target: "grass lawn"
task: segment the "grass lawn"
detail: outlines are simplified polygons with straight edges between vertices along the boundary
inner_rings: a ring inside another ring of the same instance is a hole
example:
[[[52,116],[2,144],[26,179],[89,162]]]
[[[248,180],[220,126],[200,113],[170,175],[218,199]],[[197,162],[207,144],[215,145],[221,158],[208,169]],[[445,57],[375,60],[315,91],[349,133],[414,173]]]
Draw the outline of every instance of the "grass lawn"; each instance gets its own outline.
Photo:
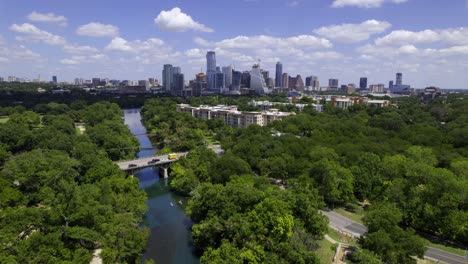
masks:
[[[332,243],[325,239],[323,239],[318,243],[320,247],[316,252],[317,255],[320,259],[320,263],[323,264],[329,264],[333,262],[333,258],[335,254],[335,247]]]
[[[6,123],[9,119],[9,117],[0,117],[0,124]]]
[[[351,212],[346,210],[343,208],[335,208],[333,211],[354,221],[358,223],[363,224],[362,218],[364,215],[364,210],[362,207],[358,207],[358,208],[355,212]]]
[[[426,241],[428,246],[439,249],[455,254],[459,255],[464,256],[465,252],[465,250],[460,248],[456,248],[454,247],[448,246],[441,244],[434,243],[426,239],[424,240]]]
[[[209,145],[218,145],[220,144],[219,141],[215,140],[213,136],[205,136],[206,143]]]
[[[342,243],[348,244],[354,246],[358,246],[358,241],[355,239],[349,236],[342,234],[335,230],[329,227],[328,230],[327,234],[333,239]]]

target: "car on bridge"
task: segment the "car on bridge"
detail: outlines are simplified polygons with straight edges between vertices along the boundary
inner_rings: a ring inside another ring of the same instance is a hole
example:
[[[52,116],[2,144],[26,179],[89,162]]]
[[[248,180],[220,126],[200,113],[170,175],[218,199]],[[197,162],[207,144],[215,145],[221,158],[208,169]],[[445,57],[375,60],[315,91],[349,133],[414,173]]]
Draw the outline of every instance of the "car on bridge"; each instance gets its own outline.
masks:
[[[170,153],[172,154],[168,154],[168,159],[170,160],[177,159],[178,158],[178,154],[174,153]]]
[[[136,164],[130,164],[129,163],[128,168],[134,168],[139,166]]]
[[[148,160],[148,164],[154,164],[160,161],[160,159],[155,159],[157,158],[153,159],[149,161]]]

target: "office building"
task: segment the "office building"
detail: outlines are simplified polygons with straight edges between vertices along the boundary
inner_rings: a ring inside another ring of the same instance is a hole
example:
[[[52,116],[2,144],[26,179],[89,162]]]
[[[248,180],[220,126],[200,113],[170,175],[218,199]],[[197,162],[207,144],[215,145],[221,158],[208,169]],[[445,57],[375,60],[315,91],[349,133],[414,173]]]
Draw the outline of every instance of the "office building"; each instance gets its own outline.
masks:
[[[250,76],[250,88],[255,90],[256,94],[262,95],[269,92],[269,91],[264,78],[261,72],[260,65],[258,64],[254,64],[251,71]]]
[[[267,71],[261,70],[261,73],[265,81],[269,78],[269,71]]]
[[[192,82],[192,95],[195,96],[201,96],[203,91],[207,88],[206,76],[204,73],[200,73],[195,76],[196,77],[194,82]]]
[[[165,92],[169,92],[171,89],[173,82],[173,66],[170,64],[166,64],[163,66],[162,77],[162,90]]]
[[[396,84],[391,86],[390,90],[392,93],[401,94],[407,94],[411,93],[411,86],[409,85],[404,85],[402,79],[403,81],[403,78],[402,73],[397,73],[396,76]]]
[[[296,91],[303,92],[304,90],[304,83],[302,78],[301,75],[297,75],[295,79],[295,83],[294,88]]]
[[[155,86],[155,78],[149,78],[148,81],[150,86],[153,87]]]
[[[92,85],[95,87],[99,86],[101,80],[99,79],[101,78],[92,78]]]
[[[241,88],[250,87],[250,82],[251,76],[249,71],[244,71],[243,73],[242,71],[241,82]]]
[[[282,83],[281,87],[284,88],[288,88],[289,86],[289,77],[288,73],[283,73],[282,76]]]
[[[239,91],[241,87],[242,72],[238,71],[232,71],[232,83],[230,89],[230,91]],[[250,80],[249,81],[250,83]]]
[[[57,76],[52,76],[52,83],[57,84],[58,83],[57,80]]]
[[[402,79],[402,73],[397,73],[396,76],[396,85],[399,86],[403,84]]]
[[[0,77],[0,82],[4,82],[4,78],[2,77]]]
[[[206,75],[207,81],[208,89],[211,90],[215,89],[216,67],[216,56],[214,51],[208,51],[206,55],[207,65]]]
[[[295,89],[296,82],[296,78],[294,77],[289,77],[288,82],[288,83],[287,87],[289,91],[291,91]]]
[[[281,62],[277,62],[276,65],[275,82],[275,87],[284,87],[282,86],[283,84],[282,80],[283,70],[282,64]]]
[[[222,89],[226,88],[225,87],[225,77],[224,73],[220,72],[217,72],[215,75],[215,85],[214,90],[215,88],[216,92],[221,93]]]
[[[338,90],[339,85],[338,80],[338,79],[329,79],[329,88],[332,90],[336,90],[334,91]]]
[[[174,77],[174,83],[173,88],[171,92],[172,95],[177,96],[183,96],[183,92],[185,84],[184,81],[184,74],[178,72],[173,75]]]
[[[370,85],[369,89],[371,93],[384,93],[384,84],[379,84],[375,85]]]
[[[233,69],[231,65],[222,68],[222,73],[224,74],[225,78],[225,88],[230,88],[232,84],[232,82],[233,74],[232,76]]]
[[[392,79],[390,82],[389,80],[389,89],[392,90],[393,90],[394,82]]]
[[[360,84],[359,88],[364,90],[367,89],[367,77],[361,77],[360,80]]]
[[[138,86],[146,87],[144,88],[147,90],[148,90],[150,86],[149,83],[149,81],[147,80],[139,80],[138,82]]]

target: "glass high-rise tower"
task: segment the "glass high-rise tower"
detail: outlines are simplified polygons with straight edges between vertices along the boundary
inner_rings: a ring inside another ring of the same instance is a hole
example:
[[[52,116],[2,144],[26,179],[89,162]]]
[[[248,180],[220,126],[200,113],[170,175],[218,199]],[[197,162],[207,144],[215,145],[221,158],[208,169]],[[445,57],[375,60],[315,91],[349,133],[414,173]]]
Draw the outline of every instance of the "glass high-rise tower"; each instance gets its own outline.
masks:
[[[206,55],[207,65],[206,75],[207,79],[207,83],[208,89],[215,89],[216,83],[216,56],[214,51],[208,51]]]
[[[163,91],[168,92],[170,91],[173,84],[173,66],[170,64],[166,64],[163,66],[162,77],[162,85]]]
[[[275,83],[275,87],[282,87],[283,83],[282,78],[283,71],[282,67],[282,63],[281,62],[277,62],[276,66]]]
[[[401,86],[402,84],[402,73],[397,73],[396,76],[396,84],[397,86]]]

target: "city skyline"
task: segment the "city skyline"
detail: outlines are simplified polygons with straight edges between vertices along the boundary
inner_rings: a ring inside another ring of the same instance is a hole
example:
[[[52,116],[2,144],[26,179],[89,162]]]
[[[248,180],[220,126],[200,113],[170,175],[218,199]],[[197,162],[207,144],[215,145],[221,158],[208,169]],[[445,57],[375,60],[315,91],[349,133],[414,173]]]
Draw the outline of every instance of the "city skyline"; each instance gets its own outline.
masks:
[[[261,68],[268,71],[274,78],[278,61],[282,62],[282,72],[294,76],[317,76],[323,83],[335,77],[342,84],[353,83],[359,85],[359,77],[368,77],[368,85],[393,81],[396,72],[405,73],[405,82],[416,88],[434,85],[443,88],[466,88],[468,63],[468,28],[465,21],[468,11],[467,0],[455,0],[450,2],[414,0],[325,0],[318,1],[260,0],[242,0],[218,3],[210,1],[185,2],[179,1],[133,1],[129,3],[106,1],[73,1],[61,2],[45,0],[16,2],[0,1],[0,14],[3,18],[0,22],[0,76],[6,79],[9,75],[34,79],[40,74],[44,80],[51,80],[56,75],[59,81],[73,81],[76,77],[89,79],[93,77],[138,80],[156,76],[160,81],[164,64],[179,65],[186,80],[193,79],[196,73],[206,72],[206,52],[212,50],[216,52],[216,66],[232,66],[239,71],[249,70],[261,59]],[[90,6],[83,12],[82,6]]]

